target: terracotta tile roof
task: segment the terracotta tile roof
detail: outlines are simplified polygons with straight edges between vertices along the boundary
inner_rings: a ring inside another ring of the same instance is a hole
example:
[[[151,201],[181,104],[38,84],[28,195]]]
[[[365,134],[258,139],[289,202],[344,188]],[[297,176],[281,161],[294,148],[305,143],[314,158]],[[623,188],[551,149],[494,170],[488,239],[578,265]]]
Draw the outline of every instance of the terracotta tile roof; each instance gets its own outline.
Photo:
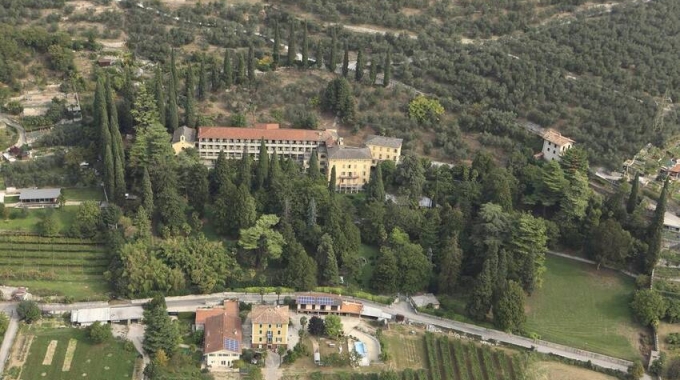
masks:
[[[274,306],[264,305],[257,305],[253,307],[251,313],[251,319],[253,324],[289,324],[289,311],[287,307]]]
[[[370,145],[382,146],[392,148],[400,148],[404,139],[382,136],[372,135],[367,136],[365,144]]]
[[[340,310],[341,313],[354,314],[359,315],[362,313],[363,309],[363,304],[356,302],[345,302],[347,301],[343,302],[341,307]]]
[[[558,146],[562,146],[566,145],[570,143],[574,143],[574,140],[573,140],[561,135],[559,132],[553,129],[548,129],[543,135],[544,140],[546,140],[557,145]]]
[[[671,173],[680,173],[680,163],[677,163],[672,167],[668,169],[668,172]]]
[[[225,350],[240,353],[242,346],[242,324],[237,311],[236,315],[224,310],[221,314],[207,318],[205,321],[204,344],[204,353],[206,354],[218,351]]]
[[[257,127],[253,128],[219,127],[198,127],[198,139],[212,138],[225,139],[253,139],[258,140],[262,139],[269,140],[317,141],[318,142],[323,142],[334,136],[330,131],[296,129],[282,129],[278,128],[274,129]]]
[[[239,312],[239,304],[237,300],[225,300],[223,306],[206,309],[197,309],[195,319],[195,325],[205,324],[206,319],[215,316],[226,313],[238,316]]]

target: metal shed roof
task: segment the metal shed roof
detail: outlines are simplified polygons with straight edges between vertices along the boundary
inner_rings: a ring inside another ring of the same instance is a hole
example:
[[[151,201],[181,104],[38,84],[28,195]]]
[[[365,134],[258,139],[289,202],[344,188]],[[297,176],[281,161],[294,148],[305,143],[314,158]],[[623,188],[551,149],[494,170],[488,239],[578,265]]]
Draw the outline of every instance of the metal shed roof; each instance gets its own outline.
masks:
[[[22,200],[45,199],[51,199],[58,198],[61,193],[61,188],[49,188],[45,189],[20,189],[20,195],[19,199]]]

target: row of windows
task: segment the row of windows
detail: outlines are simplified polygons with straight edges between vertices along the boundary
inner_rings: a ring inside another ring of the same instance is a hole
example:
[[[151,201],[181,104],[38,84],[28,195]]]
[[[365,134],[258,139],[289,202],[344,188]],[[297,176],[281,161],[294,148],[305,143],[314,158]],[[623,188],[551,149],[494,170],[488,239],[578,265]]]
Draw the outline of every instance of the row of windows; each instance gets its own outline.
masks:
[[[280,324],[276,324],[275,326],[276,328],[280,328],[284,325]],[[263,324],[259,324],[259,327],[260,329],[263,328]],[[272,324],[269,324],[268,327],[269,328],[271,329],[272,328]]]
[[[254,139],[230,139],[208,138],[201,138],[200,141],[203,142],[228,143],[240,143],[261,144],[260,140]],[[287,140],[265,140],[265,144],[285,144],[308,145],[316,145],[320,142],[314,141],[309,141]]]
[[[278,338],[278,336],[275,340],[275,342],[280,343],[278,342],[283,342],[283,338]],[[258,341],[259,342],[263,342],[263,338],[260,337]]]
[[[358,172],[341,172],[340,176],[345,176],[347,173],[347,176],[352,177],[354,173],[354,175],[358,175]],[[363,174],[363,176],[366,176],[366,171],[364,171]]]
[[[286,150],[284,151],[302,152],[306,152],[311,153],[314,148],[310,147],[299,147],[294,146],[290,147],[267,147],[268,153],[275,150],[280,152]],[[211,149],[216,150],[225,149],[225,146],[217,145],[209,145],[201,144],[199,149]],[[241,152],[243,151],[242,146],[238,145],[227,145],[226,148],[227,151],[234,150]],[[254,152],[259,152],[259,149],[250,149]]]
[[[383,147],[379,147],[379,151],[382,152],[384,148],[385,150],[385,151],[389,152],[391,148]],[[398,149],[394,148],[396,149],[393,149],[393,152],[396,153],[398,152]],[[374,150],[378,151],[377,147],[372,150]]]
[[[353,164],[343,164],[342,167],[342,169],[348,168],[346,169],[356,168],[354,169],[358,168],[358,166],[357,164],[351,165]],[[363,169],[366,169],[366,165],[363,165]]]
[[[262,335],[263,334],[263,330],[259,330],[259,335]],[[281,335],[281,331],[279,329],[277,332],[277,335]]]

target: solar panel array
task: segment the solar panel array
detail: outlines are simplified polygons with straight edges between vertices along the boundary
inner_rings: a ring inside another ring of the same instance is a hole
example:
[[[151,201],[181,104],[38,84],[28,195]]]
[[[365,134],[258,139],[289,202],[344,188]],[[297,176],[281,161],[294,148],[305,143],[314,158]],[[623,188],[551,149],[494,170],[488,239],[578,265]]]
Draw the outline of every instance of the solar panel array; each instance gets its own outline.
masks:
[[[239,343],[237,340],[229,338],[225,338],[224,341],[224,349],[231,351],[237,352],[241,351],[239,349]]]
[[[298,304],[313,304],[329,306],[336,305],[338,304],[336,298],[321,296],[323,297],[304,296],[300,296],[296,299]]]

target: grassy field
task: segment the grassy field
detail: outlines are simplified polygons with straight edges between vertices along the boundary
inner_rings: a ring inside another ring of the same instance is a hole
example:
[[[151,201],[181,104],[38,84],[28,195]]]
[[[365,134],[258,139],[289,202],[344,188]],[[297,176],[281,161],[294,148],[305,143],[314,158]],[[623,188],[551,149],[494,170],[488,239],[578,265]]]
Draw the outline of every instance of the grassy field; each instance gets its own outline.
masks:
[[[34,233],[38,232],[38,224],[47,211],[46,209],[29,209],[25,211],[18,209],[12,209],[8,220],[0,220],[0,230],[11,231],[20,231]],[[68,231],[73,223],[77,212],[78,206],[66,206],[62,208],[54,210],[60,233],[64,234]]]
[[[527,331],[539,333],[542,339],[553,342],[631,360],[640,358],[636,344],[643,329],[633,321],[629,305],[634,289],[634,279],[604,269],[597,271],[594,266],[555,256],[548,256],[546,262],[547,270],[544,276],[543,286],[528,299],[527,312]]]
[[[133,351],[126,351],[123,347],[123,343],[119,341],[98,345],[91,344],[87,338],[85,330],[69,328],[51,329],[31,328],[26,333],[35,335],[30,347],[21,375],[22,380],[56,379],[70,380],[78,378],[97,379],[122,379],[129,380],[132,375],[137,354]],[[70,340],[70,346],[74,344],[72,340],[76,342],[69,370],[63,371]],[[56,341],[56,347],[50,365],[43,364],[51,341]]]
[[[103,192],[101,188],[66,188],[62,190],[67,201],[105,201]]]
[[[536,380],[571,380],[575,379],[584,380],[615,380],[617,378],[586,369],[557,362],[549,361],[542,361],[540,362],[532,363],[528,371],[531,379]]]
[[[109,260],[104,247],[91,241],[67,238],[44,238],[36,236],[11,236],[5,235],[0,237],[0,279],[4,284],[29,287],[31,292],[40,295],[68,295],[73,297],[77,300],[89,300],[105,298],[109,290],[108,284],[104,279],[102,275],[108,266]]]

